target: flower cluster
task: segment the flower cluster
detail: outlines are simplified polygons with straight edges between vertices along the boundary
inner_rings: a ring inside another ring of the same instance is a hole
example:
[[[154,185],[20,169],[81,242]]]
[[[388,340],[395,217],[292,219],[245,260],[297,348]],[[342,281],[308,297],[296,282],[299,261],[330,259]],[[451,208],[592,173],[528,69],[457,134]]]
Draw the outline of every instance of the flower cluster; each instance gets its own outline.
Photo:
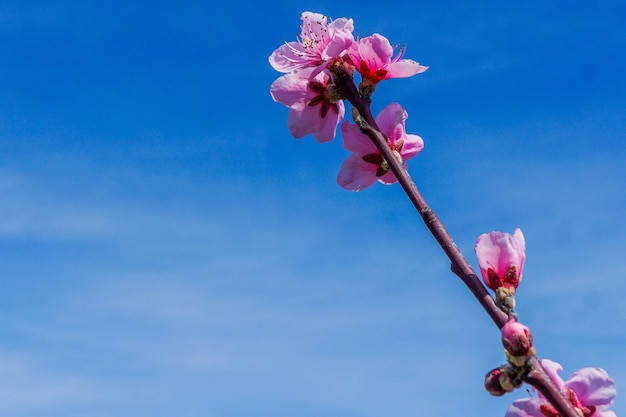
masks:
[[[477,240],[475,250],[484,284],[496,292],[496,301],[499,307],[509,314],[509,320],[501,329],[502,341],[507,357],[508,364],[494,369],[485,375],[485,387],[490,394],[499,396],[512,391],[523,383],[524,376],[533,365],[538,363],[536,359],[532,333],[528,327],[516,321],[518,316],[513,312],[515,291],[522,278],[522,272],[525,260],[525,240],[521,230],[517,228],[513,235],[496,231],[481,235]],[[614,382],[602,368],[583,368],[576,372],[571,379],[565,382],[557,374],[563,369],[558,363],[548,360],[542,360],[541,365],[562,395],[571,405],[580,417],[616,417],[615,413],[609,409],[615,398],[616,391]],[[507,412],[506,417],[563,417],[556,409],[540,392],[538,397],[525,398],[514,401]]]
[[[321,144],[335,139],[338,126],[342,134],[344,148],[351,152],[340,168],[336,182],[347,190],[359,191],[376,183],[391,184],[397,181],[396,172],[406,184],[406,161],[419,153],[424,148],[424,141],[418,136],[406,132],[407,111],[397,102],[388,105],[374,118],[370,109],[371,99],[379,83],[392,78],[405,78],[424,72],[428,68],[404,57],[404,49],[397,50],[385,37],[379,34],[358,38],[353,35],[354,25],[352,19],[344,18],[332,20],[321,14],[304,11],[301,16],[300,34],[295,41],[286,42],[269,56],[269,64],[282,74],[270,87],[271,98],[289,108],[287,123],[290,134],[297,139],[311,134]],[[562,417],[557,409],[569,416],[574,413],[580,417],[616,417],[609,408],[615,397],[615,384],[603,369],[583,368],[565,383],[558,375],[561,366],[548,360],[538,361],[530,329],[518,321],[515,309],[515,293],[521,281],[526,256],[524,234],[518,229],[512,234],[494,231],[480,236],[476,241],[475,250],[484,284],[496,293],[495,303],[484,303],[501,328],[501,340],[508,362],[492,370],[485,377],[485,387],[490,394],[498,396],[511,392],[527,381],[541,391],[538,397],[516,400],[508,410],[506,417]],[[443,249],[455,246],[435,214],[424,204],[416,188],[407,192]],[[484,288],[470,271],[461,270],[465,260],[462,255],[446,251],[456,274],[470,275],[469,286],[482,303]],[[344,120],[347,102],[353,106],[352,113],[355,123]],[[358,87],[354,80],[356,74],[361,75]],[[534,378],[537,373],[543,378]]]
[[[270,86],[270,93],[273,99],[289,108],[288,119],[288,129],[293,137],[300,138],[310,134],[321,144],[335,139],[338,126],[345,116],[345,97],[336,79],[337,67],[352,77],[356,72],[360,74],[359,94],[361,99],[369,99],[380,81],[395,78],[404,78],[423,72],[428,68],[412,60],[403,58],[404,49],[394,55],[396,49],[384,36],[377,34],[358,39],[353,36],[354,25],[352,19],[340,18],[332,21],[322,14],[305,12],[301,16],[301,31],[296,41],[287,42],[275,50],[269,57],[269,63],[275,70],[285,73]],[[340,186],[349,190],[358,191],[375,183],[391,184],[397,181],[388,164],[367,136],[359,132],[359,127],[346,121],[341,127],[345,148],[352,152],[340,169],[338,180]],[[398,103],[391,103],[375,118],[379,129],[386,136],[389,145],[401,163],[416,155],[423,147],[423,140],[418,136],[405,133],[405,123],[408,114]]]

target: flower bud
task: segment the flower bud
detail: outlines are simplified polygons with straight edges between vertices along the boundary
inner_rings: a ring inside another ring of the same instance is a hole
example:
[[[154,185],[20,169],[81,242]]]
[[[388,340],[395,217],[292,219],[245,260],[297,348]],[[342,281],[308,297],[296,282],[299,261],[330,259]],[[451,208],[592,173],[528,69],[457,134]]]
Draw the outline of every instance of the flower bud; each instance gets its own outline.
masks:
[[[484,382],[486,390],[493,396],[501,396],[508,392],[511,392],[513,389],[512,384],[507,383],[508,377],[505,371],[505,365],[500,367],[492,370],[485,375],[485,382]]]
[[[481,235],[477,240],[475,247],[475,251],[478,261],[481,273],[486,286],[494,290],[503,287],[514,290],[520,283],[522,276],[522,271],[525,260],[525,242],[524,237],[520,229],[516,229],[513,235],[506,233],[496,231]]]
[[[510,320],[502,327],[502,343],[508,354],[514,357],[525,357],[530,353],[533,346],[532,341],[532,335],[528,327],[514,320]]]

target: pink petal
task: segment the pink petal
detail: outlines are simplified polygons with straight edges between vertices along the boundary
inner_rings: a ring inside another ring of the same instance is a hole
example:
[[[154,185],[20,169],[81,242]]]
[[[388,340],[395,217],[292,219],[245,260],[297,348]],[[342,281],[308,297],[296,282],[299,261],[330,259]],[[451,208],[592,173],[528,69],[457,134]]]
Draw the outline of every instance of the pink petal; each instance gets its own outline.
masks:
[[[299,73],[307,71],[302,71],[295,74],[292,73],[284,75],[275,80],[270,89],[270,94],[274,100],[288,107],[292,106],[294,103],[303,98],[309,93],[307,85],[308,85],[308,79],[303,77],[305,75]]]
[[[292,106],[288,114],[288,129],[293,137],[299,139],[321,128],[321,124],[319,121],[319,116],[315,114],[315,110],[307,106],[305,101],[300,101]]]
[[[368,137],[362,133],[356,124],[352,124],[346,121],[341,126],[341,130],[343,138],[344,148],[349,151],[359,153],[363,155],[366,154],[378,152],[376,147]]]
[[[577,395],[582,404],[586,406],[592,405],[597,407],[610,406],[615,399],[616,393],[615,381],[601,368],[583,368],[574,373],[571,379],[565,382],[565,386],[573,389]]]
[[[514,231],[512,244],[516,251],[520,254],[519,267],[520,276],[525,262],[525,239],[521,230],[519,228]]]
[[[325,54],[328,59],[332,59],[340,55],[345,50],[349,48],[354,42],[354,38],[352,32],[354,28],[352,19],[340,18],[333,21],[329,24],[329,28],[332,38],[326,49]]]
[[[504,417],[544,417],[540,410],[540,407],[542,403],[542,400],[538,398],[522,398],[514,401],[507,411]]]
[[[310,62],[310,59],[303,59],[302,56],[308,54],[299,42],[289,42],[282,45],[278,48],[270,55],[269,60],[270,65],[277,71],[285,73],[291,72],[295,70],[309,66]]]
[[[333,140],[336,135],[337,127],[344,116],[345,111],[344,103],[340,101],[336,103],[338,112],[331,108],[327,113],[325,117],[320,120],[324,123],[318,131],[312,133],[313,137],[320,143],[325,143]]]
[[[387,66],[388,72],[385,78],[387,79],[392,78],[403,78],[412,76],[426,71],[428,68],[427,66],[423,66],[412,60],[408,59],[403,59],[393,63],[392,63]]]
[[[611,410],[599,410],[597,409],[595,413],[594,413],[592,417],[617,417],[616,413]]]
[[[390,61],[393,54],[393,48],[387,38],[379,34],[376,33],[372,35],[359,40],[359,51],[361,58],[367,62],[370,69],[379,69],[387,65]]]
[[[407,134],[404,138],[404,144],[401,153],[401,155],[405,161],[413,157],[419,153],[424,147],[424,143],[421,137],[416,135],[411,134]]]
[[[388,185],[398,182],[397,178],[394,173],[390,171],[378,178],[378,181],[383,184]]]
[[[392,102],[377,115],[375,119],[380,131],[390,138],[396,139],[400,139],[393,134],[398,125],[402,125],[408,116],[407,112],[402,107],[398,102]]]
[[[337,182],[342,188],[354,191],[359,191],[370,186],[375,183],[377,179],[376,174],[377,166],[373,164],[368,163],[363,160],[361,155],[357,154],[351,154],[344,162],[341,167],[337,178]]]
[[[311,133],[320,142],[327,142],[331,140],[335,137],[336,127],[343,116],[344,108],[342,102],[339,108],[339,115],[330,109],[324,118],[321,118],[321,111],[320,106],[308,106],[306,98],[297,102],[291,107],[288,116],[288,127],[291,134],[296,138],[300,138]]]

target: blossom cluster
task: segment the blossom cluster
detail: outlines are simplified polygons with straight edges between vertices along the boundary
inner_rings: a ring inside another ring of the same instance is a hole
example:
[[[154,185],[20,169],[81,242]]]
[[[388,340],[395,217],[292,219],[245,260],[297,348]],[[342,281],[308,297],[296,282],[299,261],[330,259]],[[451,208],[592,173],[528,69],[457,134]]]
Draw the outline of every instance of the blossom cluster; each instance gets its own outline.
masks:
[[[405,56],[402,48],[398,53],[385,36],[378,34],[355,39],[353,20],[346,17],[332,20],[321,14],[304,11],[301,16],[301,29],[296,41],[286,42],[270,55],[269,64],[282,74],[270,87],[271,98],[289,108],[287,123],[291,135],[298,139],[310,134],[320,143],[331,142],[336,136],[338,127],[342,135],[344,148],[351,153],[342,164],[337,179],[338,184],[345,189],[359,191],[376,183],[391,184],[397,181],[395,173],[423,149],[424,143],[421,137],[406,132],[405,124],[408,114],[400,104],[395,102],[388,105],[374,118],[370,110],[371,98],[379,83],[386,79],[411,77],[428,69]],[[501,329],[501,340],[508,363],[492,370],[485,376],[485,386],[490,395],[499,396],[518,388],[525,382],[531,383],[539,392],[538,396],[514,401],[505,417],[564,417],[560,413],[582,417],[616,417],[610,407],[615,397],[615,383],[604,370],[597,368],[582,368],[569,381],[563,381],[558,375],[560,364],[546,360],[537,360],[531,329],[518,321],[515,305],[516,291],[521,282],[526,256],[524,234],[518,229],[511,234],[496,231],[480,235],[476,242],[475,251],[484,285],[495,292],[495,302],[486,303]],[[444,228],[431,227],[442,247],[455,246],[448,235],[438,232]],[[433,213],[419,198],[412,198],[421,214]],[[347,103],[351,104],[356,125],[344,120]],[[471,290],[481,287],[474,294],[481,294],[485,289],[478,280],[472,280]],[[529,378],[531,371],[544,376],[542,380]],[[462,263],[456,256],[450,258],[457,267]],[[356,74],[360,75],[358,89],[354,80]],[[438,221],[435,215],[428,220]]]
[[[496,292],[496,300],[500,299],[499,307],[509,314],[509,320],[502,328],[502,342],[510,365],[501,366],[489,372],[485,378],[485,386],[489,393],[496,396],[512,391],[521,385],[522,380],[518,379],[519,371],[524,369],[535,356],[532,333],[528,327],[518,322],[514,310],[514,294],[522,279],[522,272],[526,257],[524,236],[520,229],[516,229],[513,235],[497,231],[484,234],[477,239],[475,250],[484,284]],[[558,363],[545,359],[540,362],[542,367],[564,398],[566,398],[578,415],[582,417],[616,417],[615,413],[609,409],[615,398],[616,390],[614,382],[604,370],[599,368],[585,368],[578,370],[569,381],[563,381],[558,374],[563,369]],[[515,400],[504,417],[560,417],[559,413],[540,392],[538,397],[531,397]],[[513,300],[505,302],[508,297]]]
[[[369,99],[379,82],[387,79],[408,77],[426,71],[427,67],[423,66],[412,60],[403,58],[404,49],[395,54],[396,49],[385,36],[378,34],[356,39],[353,34],[354,27],[352,19],[342,18],[332,20],[321,14],[305,11],[301,16],[301,31],[296,41],[286,42],[270,55],[269,62],[274,69],[284,74],[271,85],[270,92],[273,99],[289,108],[288,119],[288,129],[293,137],[300,138],[310,134],[320,143],[329,142],[335,138],[338,127],[345,115],[345,98],[335,79],[335,74],[332,69],[339,67],[351,75],[360,74],[359,90],[361,97]],[[357,192],[375,183],[391,184],[397,181],[388,164],[369,138],[360,131],[358,126],[346,121],[340,126],[345,148],[352,153],[341,166],[337,181],[340,186]],[[399,103],[391,103],[376,116],[376,125],[386,137],[395,155],[402,163],[416,155],[423,147],[423,141],[419,136],[405,133],[405,124],[408,114]]]

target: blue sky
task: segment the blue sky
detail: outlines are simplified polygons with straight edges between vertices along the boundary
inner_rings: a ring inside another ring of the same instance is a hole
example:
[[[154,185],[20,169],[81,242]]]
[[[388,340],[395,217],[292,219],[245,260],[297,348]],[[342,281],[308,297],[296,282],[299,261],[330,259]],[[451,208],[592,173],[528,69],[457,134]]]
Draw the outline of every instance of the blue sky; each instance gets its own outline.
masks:
[[[334,180],[345,153],[339,140],[320,146],[310,137],[295,141],[286,130],[287,109],[271,100],[267,89],[277,76],[266,60],[274,49],[297,33],[300,13],[306,10],[355,19],[356,34],[382,33],[394,43],[407,45],[407,56],[431,67],[424,75],[381,83],[374,97],[374,112],[397,100],[408,110],[407,131],[423,136],[426,149],[408,164],[414,179],[474,267],[473,246],[477,236],[490,230],[525,231],[528,259],[518,298],[519,319],[533,329],[539,355],[563,363],[565,376],[584,366],[604,367],[618,383],[617,415],[626,413],[622,387],[626,378],[626,282],[625,165],[626,69],[623,2],[433,2],[275,1],[269,7],[243,2],[2,1],[0,8],[0,415],[13,417],[312,416],[502,416],[513,399],[529,395],[524,389],[496,400],[482,389],[483,374],[505,361],[497,330],[448,268],[448,264],[398,186],[377,186],[356,194],[339,189]]]

